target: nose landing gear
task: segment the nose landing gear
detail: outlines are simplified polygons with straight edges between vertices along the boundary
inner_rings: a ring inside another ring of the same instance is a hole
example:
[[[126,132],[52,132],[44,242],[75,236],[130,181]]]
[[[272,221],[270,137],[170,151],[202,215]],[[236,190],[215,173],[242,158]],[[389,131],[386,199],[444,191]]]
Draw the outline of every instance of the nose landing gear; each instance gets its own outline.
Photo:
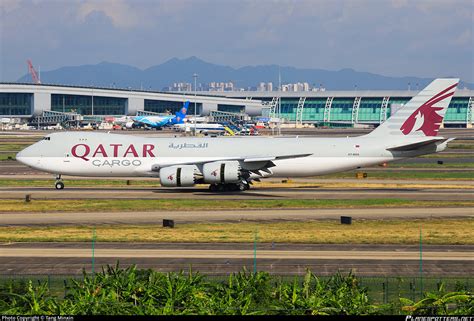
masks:
[[[55,188],[58,190],[60,190],[64,189],[64,185],[65,186],[61,178],[61,175],[60,174],[56,176]]]

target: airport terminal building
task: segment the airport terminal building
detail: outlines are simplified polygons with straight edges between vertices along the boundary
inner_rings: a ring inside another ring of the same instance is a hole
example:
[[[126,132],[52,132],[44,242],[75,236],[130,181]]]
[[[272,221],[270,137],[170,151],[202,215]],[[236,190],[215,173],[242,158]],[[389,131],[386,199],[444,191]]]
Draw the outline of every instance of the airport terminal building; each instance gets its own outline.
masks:
[[[141,112],[158,113],[174,113],[181,109],[183,102],[189,100],[191,104],[188,113],[193,115],[195,106],[198,115],[209,115],[212,111],[231,112],[242,112],[254,116],[261,114],[262,105],[260,101],[214,96],[205,94],[157,92],[107,88],[70,86],[39,84],[5,83],[0,83],[0,117],[27,118],[47,112],[59,112],[63,113],[72,112],[86,116],[112,116],[135,115]]]
[[[290,122],[298,124],[311,123],[335,127],[359,124],[368,124],[377,125],[383,122],[399,108],[419,92],[417,91],[314,91],[292,92],[232,92],[220,93],[227,97],[262,101],[264,108],[263,114],[273,117],[280,112],[282,118]],[[472,127],[473,121],[474,97],[474,90],[458,89],[451,101],[444,119],[444,126],[449,127]]]
[[[271,92],[247,91],[221,92],[200,92],[196,95],[190,92],[159,92],[106,88],[20,83],[0,83],[0,117],[21,118],[29,118],[49,112],[66,113],[71,112],[90,117],[136,115],[142,113],[176,113],[187,99],[191,102],[189,114],[193,114],[195,104],[198,115],[205,116],[216,113],[246,114],[253,117],[264,117],[275,118],[280,114],[285,121],[298,124],[315,124],[329,126],[353,126],[359,124],[368,124],[377,125],[384,121],[394,112],[413,97],[419,91],[337,91]],[[445,127],[473,127],[474,90],[457,89],[446,114],[444,123]]]

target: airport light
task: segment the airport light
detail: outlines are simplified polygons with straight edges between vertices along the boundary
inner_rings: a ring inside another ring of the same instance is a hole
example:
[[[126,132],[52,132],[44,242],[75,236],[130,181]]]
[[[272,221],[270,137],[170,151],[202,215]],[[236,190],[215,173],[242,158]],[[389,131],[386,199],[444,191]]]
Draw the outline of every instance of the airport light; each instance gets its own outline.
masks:
[[[258,234],[258,230],[259,229],[255,230],[254,243],[254,254],[253,269],[255,275],[257,272],[257,246]]]
[[[278,120],[277,124],[278,132],[278,136],[282,135],[281,134],[281,92],[282,88],[281,81],[281,70],[279,65],[279,76],[278,97]]]
[[[194,136],[196,136],[196,127],[197,109],[197,104],[196,100],[197,94],[197,80],[198,74],[196,73],[193,74],[194,82],[194,96],[195,100],[194,105]]]
[[[94,227],[93,231],[92,242],[92,272],[94,275],[95,271],[95,250],[96,234],[96,230]]]
[[[92,98],[91,109],[91,113],[93,117],[94,114],[94,88],[92,88]]]
[[[420,226],[419,245],[419,265],[420,283],[420,292],[421,298],[423,295],[423,267],[422,260],[423,262],[422,251],[422,227]]]

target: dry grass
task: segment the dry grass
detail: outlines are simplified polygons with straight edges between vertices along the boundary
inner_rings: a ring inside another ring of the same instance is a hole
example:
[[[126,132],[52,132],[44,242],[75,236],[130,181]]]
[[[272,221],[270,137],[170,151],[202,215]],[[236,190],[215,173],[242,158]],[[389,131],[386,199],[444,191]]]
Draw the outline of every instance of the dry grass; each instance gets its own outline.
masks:
[[[285,183],[267,181],[257,182],[253,183],[256,188],[261,187],[284,188],[284,187],[299,188],[332,188],[347,189],[352,188],[365,189],[369,188],[376,189],[405,189],[409,188],[416,189],[470,189],[474,190],[474,185],[438,184],[426,184],[420,183],[412,184],[396,183],[398,184],[390,183],[379,183],[362,179],[358,182],[346,182],[334,183],[316,182],[318,183],[310,182],[294,182],[290,181]]]
[[[474,244],[474,219],[466,219],[434,219],[412,220],[357,220],[351,225],[341,225],[338,221],[330,220],[325,220],[298,222],[273,222],[267,223],[259,222],[178,224],[175,229],[164,228],[158,225],[135,226],[131,225],[110,226],[104,225],[95,226],[97,235],[97,241],[102,242],[218,242],[253,242],[256,230],[258,233],[258,241],[266,243],[272,242],[279,243],[329,243],[340,244],[344,243],[365,244],[418,244],[420,235],[420,228],[422,228],[423,244]],[[9,242],[44,241],[91,241],[93,226],[57,226],[55,227],[0,227],[0,241]]]
[[[105,211],[110,212],[119,211],[132,212],[137,210],[144,211],[173,210],[198,210],[263,209],[332,208],[409,208],[451,207],[474,207],[474,200],[470,201],[430,201],[395,199],[327,199],[292,199],[274,200],[270,199],[260,200],[246,200],[212,199],[208,200],[202,199],[160,199],[156,200],[150,199],[116,199],[112,200],[100,199],[90,199],[86,200],[33,200],[27,203],[22,200],[0,200],[0,213],[17,212],[99,212]]]

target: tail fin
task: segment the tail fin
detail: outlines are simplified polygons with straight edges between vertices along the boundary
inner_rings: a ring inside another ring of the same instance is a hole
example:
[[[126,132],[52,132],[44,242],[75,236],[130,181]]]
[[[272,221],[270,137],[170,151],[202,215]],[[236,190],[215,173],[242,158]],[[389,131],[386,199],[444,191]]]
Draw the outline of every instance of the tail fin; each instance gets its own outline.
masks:
[[[441,124],[452,97],[454,95],[459,79],[436,79],[414,97],[402,108],[368,135],[375,136],[395,136],[426,137],[437,136]]]
[[[183,107],[179,110],[181,111],[176,112],[176,123],[183,123],[183,120],[186,116],[187,110],[189,105],[189,101],[187,101],[183,103]]]

